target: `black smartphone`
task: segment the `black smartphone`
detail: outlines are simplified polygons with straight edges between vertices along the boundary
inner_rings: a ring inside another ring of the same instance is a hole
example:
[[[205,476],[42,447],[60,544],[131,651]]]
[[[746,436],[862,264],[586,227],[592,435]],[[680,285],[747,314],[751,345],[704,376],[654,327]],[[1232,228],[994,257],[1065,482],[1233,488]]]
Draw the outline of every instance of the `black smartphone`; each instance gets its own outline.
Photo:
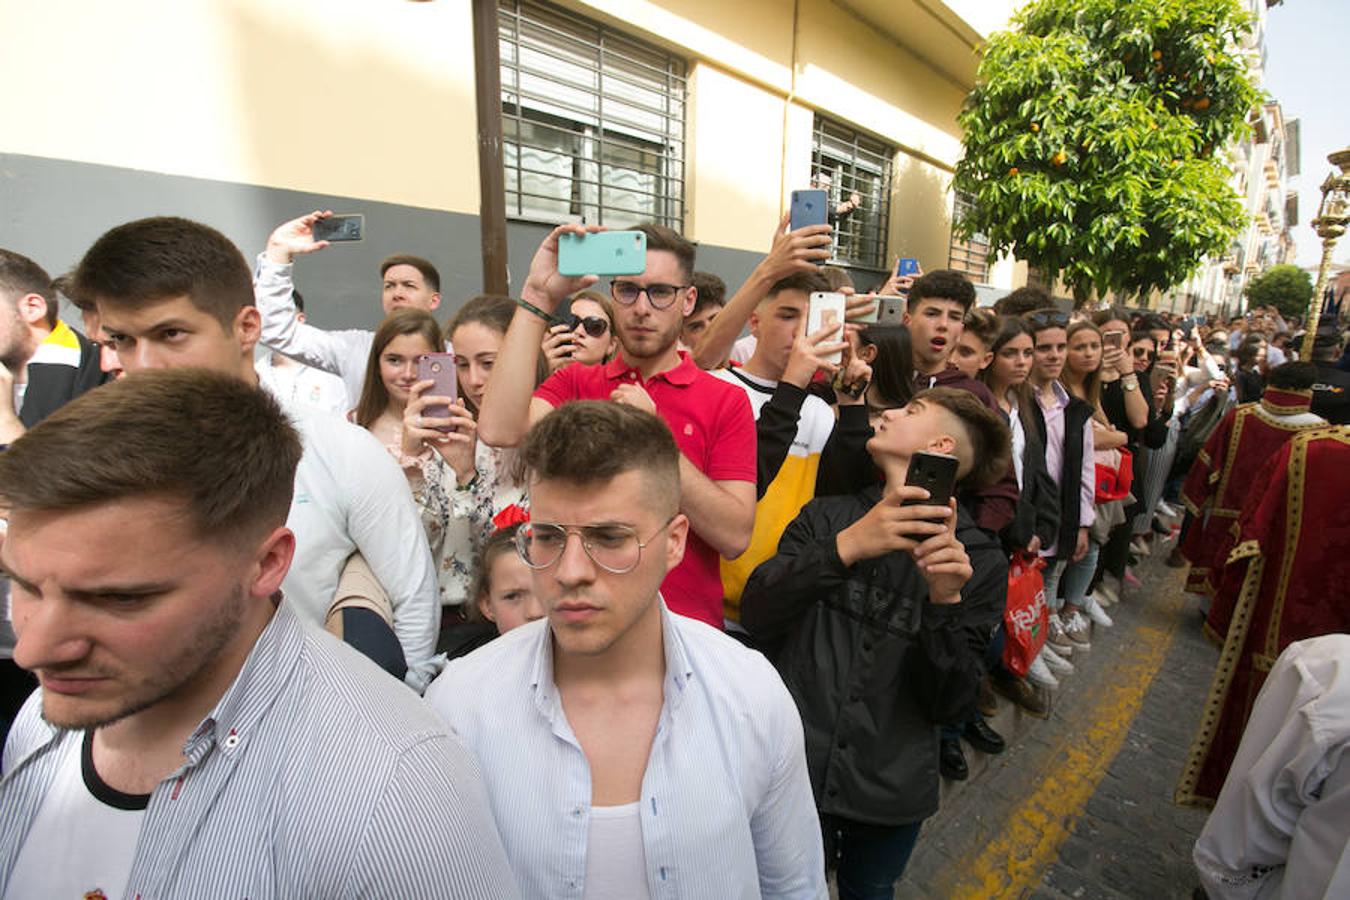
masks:
[[[929,498],[924,500],[907,500],[901,505],[920,505],[947,506],[952,498],[955,485],[958,463],[957,458],[951,455],[921,451],[913,454],[909,464],[906,481],[906,486],[916,486],[924,488],[929,492]]]
[[[364,214],[335,215],[315,221],[312,227],[312,233],[315,241],[342,242],[359,241],[363,240],[364,232]]]

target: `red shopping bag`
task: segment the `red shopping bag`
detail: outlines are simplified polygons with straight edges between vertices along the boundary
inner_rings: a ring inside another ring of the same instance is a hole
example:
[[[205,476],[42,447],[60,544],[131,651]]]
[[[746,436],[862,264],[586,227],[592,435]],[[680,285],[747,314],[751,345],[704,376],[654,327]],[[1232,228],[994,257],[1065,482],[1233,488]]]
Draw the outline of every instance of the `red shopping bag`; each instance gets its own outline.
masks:
[[[1006,636],[1003,658],[1003,666],[1018,677],[1024,677],[1033,661],[1040,652],[1046,640],[1049,617],[1041,571],[1046,563],[1038,557],[1029,558],[1019,553],[1014,555],[1009,566],[1009,577],[1004,620]]]

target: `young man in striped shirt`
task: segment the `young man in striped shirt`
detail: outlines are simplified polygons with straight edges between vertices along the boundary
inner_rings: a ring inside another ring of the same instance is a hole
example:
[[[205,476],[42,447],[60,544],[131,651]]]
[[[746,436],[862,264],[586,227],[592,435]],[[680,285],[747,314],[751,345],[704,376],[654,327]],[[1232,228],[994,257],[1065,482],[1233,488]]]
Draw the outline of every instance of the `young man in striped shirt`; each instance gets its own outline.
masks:
[[[10,516],[0,559],[12,578],[16,662],[41,680],[9,735],[0,784],[0,897],[517,897],[473,761],[413,694],[347,645],[304,625],[278,591],[294,556],[296,538],[286,524],[302,439],[273,399],[234,375],[197,369],[133,374],[65,406],[0,454],[0,500]]]

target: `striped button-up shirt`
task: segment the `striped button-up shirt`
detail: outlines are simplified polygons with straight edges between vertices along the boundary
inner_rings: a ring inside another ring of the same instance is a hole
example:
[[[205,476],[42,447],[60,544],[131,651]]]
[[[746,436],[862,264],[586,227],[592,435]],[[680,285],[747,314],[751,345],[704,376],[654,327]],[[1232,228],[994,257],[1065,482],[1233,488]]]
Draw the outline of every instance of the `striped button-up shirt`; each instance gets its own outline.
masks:
[[[185,764],[155,787],[145,812],[125,894],[129,898],[420,898],[424,897],[489,898],[517,896],[474,760],[412,692],[334,638],[303,625],[283,602],[254,647],[235,681],[184,745]],[[40,690],[27,702],[7,742],[0,791],[0,896],[56,773],[65,743],[82,740],[83,731],[54,728],[40,718]]]
[[[664,701],[641,787],[640,812],[648,891],[653,900],[826,897],[821,833],[806,766],[803,732],[796,705],[768,660],[706,624],[671,613],[661,604],[666,670]],[[545,619],[516,628],[476,652],[450,663],[425,696],[478,757],[511,866],[525,896],[533,898],[583,898],[586,868],[588,845],[592,789],[589,763],[567,720],[554,680],[551,632]]]

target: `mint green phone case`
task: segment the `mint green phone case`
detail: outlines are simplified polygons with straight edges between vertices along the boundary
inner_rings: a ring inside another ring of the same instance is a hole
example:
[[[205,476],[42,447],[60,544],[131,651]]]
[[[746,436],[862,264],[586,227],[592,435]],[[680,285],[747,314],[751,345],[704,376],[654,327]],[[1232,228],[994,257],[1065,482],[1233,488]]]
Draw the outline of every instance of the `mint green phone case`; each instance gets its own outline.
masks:
[[[646,235],[640,231],[609,231],[592,233],[582,236],[566,234],[560,236],[558,258],[560,274],[571,277],[587,275],[609,276],[642,274],[646,268]]]

